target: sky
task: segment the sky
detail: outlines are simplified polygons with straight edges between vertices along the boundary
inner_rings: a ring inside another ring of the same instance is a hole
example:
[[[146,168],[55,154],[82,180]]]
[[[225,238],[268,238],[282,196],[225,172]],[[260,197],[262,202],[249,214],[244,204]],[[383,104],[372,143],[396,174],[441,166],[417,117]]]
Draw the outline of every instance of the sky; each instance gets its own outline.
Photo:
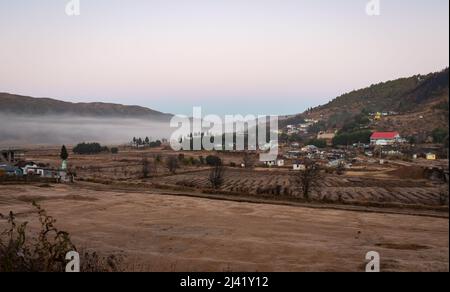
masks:
[[[383,81],[441,70],[449,66],[449,0],[380,0],[380,16],[369,16],[366,12],[367,0],[90,0],[80,0],[80,16],[67,16],[65,9],[70,0],[0,0],[0,91],[39,97],[48,97],[75,102],[101,101],[143,106],[175,114],[191,114],[193,106],[202,106],[205,114],[292,114],[301,112],[311,106],[320,105],[346,92]]]

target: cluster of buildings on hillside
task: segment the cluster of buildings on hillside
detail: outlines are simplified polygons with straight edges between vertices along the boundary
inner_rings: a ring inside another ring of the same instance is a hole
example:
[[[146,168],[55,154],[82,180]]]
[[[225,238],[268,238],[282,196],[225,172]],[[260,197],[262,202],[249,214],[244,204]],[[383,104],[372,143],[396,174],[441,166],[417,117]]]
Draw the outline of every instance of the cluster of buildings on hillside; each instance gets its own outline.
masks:
[[[59,182],[73,182],[73,176],[67,169],[67,164],[65,163],[59,168],[52,168],[47,165],[33,162],[31,161],[25,161],[25,151],[18,149],[8,149],[6,150],[0,150],[0,177],[4,176],[9,177],[27,177],[31,176],[36,178],[53,179]]]
[[[374,112],[369,114],[369,119],[373,121],[378,121],[382,120],[383,117],[394,116],[398,115],[398,113],[393,111],[390,111],[386,112]]]
[[[330,167],[336,167],[343,163],[347,168],[352,164],[348,162],[348,158],[356,156],[356,153],[363,153],[356,151],[358,149],[363,150],[366,156],[372,156],[375,149],[383,156],[402,155],[401,150],[404,144],[407,144],[407,140],[401,137],[400,132],[376,132],[372,133],[369,144],[363,144],[359,143],[355,144],[350,148],[334,149],[330,147],[326,149],[321,149],[313,145],[306,145],[302,147],[298,142],[291,143],[289,149],[285,149],[285,151],[275,159],[268,159],[262,163],[269,167],[287,167],[287,161],[293,162],[293,169],[298,170],[302,169],[300,161],[305,158],[319,160],[325,163]],[[326,141],[328,146],[332,146],[333,139],[337,133],[321,132],[317,135],[317,139],[321,139]],[[424,152],[419,156],[428,160],[437,160],[436,154],[431,152]],[[417,159],[419,154],[415,154],[410,158]]]
[[[288,135],[301,134],[308,134],[308,129],[313,125],[318,123],[318,120],[310,119],[305,119],[304,122],[297,125],[287,125],[286,128],[286,132]]]

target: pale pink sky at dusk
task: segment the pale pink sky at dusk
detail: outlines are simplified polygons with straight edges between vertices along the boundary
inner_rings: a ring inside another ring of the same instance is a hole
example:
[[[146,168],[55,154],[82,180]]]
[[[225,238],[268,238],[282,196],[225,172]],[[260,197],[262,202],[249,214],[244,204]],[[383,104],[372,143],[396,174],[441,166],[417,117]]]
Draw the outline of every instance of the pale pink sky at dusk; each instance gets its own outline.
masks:
[[[0,0],[0,92],[50,97],[71,101],[101,101],[140,105],[171,113],[189,113],[193,106],[200,105],[209,113],[222,113],[284,114],[301,112],[307,107],[324,103],[340,94],[386,80],[445,69],[449,63],[449,0],[381,0],[381,16],[370,17],[365,14],[366,0],[179,0],[81,0],[81,16],[70,17],[65,14],[66,0]]]

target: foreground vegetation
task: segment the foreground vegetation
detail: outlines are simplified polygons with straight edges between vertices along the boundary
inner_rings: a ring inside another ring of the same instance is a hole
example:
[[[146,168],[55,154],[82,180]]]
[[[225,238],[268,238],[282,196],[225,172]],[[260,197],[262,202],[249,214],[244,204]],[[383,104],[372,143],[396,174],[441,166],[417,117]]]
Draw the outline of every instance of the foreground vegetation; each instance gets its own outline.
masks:
[[[78,250],[72,242],[69,233],[60,230],[55,227],[56,220],[50,216],[38,204],[33,203],[37,213],[40,225],[40,230],[36,235],[27,229],[28,222],[18,223],[15,214],[12,212],[7,216],[0,214],[0,218],[7,220],[9,227],[0,233],[0,272],[65,272],[68,261],[66,259],[67,253]],[[95,252],[84,251],[80,253],[80,271],[85,272],[113,272],[120,271],[120,259],[114,256],[102,257]]]

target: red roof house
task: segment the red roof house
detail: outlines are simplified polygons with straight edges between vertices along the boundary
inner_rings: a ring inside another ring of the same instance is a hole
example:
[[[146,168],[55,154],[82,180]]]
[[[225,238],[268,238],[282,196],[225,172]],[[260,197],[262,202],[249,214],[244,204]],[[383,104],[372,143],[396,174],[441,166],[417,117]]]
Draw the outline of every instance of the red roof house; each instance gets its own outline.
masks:
[[[377,144],[382,145],[391,144],[400,141],[401,138],[399,133],[397,132],[374,132],[371,137],[371,143],[373,144]]]

